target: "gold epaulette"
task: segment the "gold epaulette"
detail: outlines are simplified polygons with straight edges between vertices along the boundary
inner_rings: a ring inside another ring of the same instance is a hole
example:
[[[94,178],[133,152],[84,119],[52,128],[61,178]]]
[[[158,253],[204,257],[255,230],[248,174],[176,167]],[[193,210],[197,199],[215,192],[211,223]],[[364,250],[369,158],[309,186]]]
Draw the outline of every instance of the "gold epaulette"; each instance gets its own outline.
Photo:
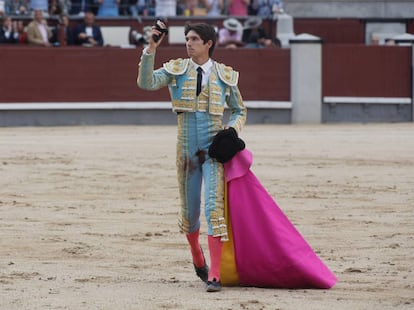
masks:
[[[232,68],[232,67],[224,65],[224,64],[215,62],[219,78],[225,83],[230,86],[236,86],[238,82],[239,73]]]
[[[171,60],[163,64],[164,69],[169,73],[175,75],[180,75],[185,73],[188,67],[189,59],[185,59],[179,58],[177,59]]]

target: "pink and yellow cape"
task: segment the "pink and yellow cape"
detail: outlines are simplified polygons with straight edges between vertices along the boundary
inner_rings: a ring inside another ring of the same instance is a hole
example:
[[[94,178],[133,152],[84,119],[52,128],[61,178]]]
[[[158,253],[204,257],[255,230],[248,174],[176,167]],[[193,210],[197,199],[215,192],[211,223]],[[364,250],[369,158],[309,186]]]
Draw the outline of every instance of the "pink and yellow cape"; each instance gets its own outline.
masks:
[[[315,288],[328,289],[336,284],[337,278],[320,259],[278,206],[250,169],[252,162],[252,153],[246,149],[236,154],[230,161],[224,164],[227,192],[227,204],[226,208],[229,234],[229,241],[224,243],[221,264],[221,281],[223,285],[232,285],[283,288]]]

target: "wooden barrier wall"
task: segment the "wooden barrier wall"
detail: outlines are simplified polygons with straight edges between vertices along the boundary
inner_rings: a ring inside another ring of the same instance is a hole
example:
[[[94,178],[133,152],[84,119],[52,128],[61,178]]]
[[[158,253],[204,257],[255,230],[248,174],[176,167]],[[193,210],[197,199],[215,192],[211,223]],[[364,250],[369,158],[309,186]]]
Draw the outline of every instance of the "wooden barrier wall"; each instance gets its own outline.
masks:
[[[323,78],[323,96],[377,97],[411,97],[412,90],[411,77],[412,52],[411,47],[385,46],[345,45],[328,44],[323,46],[323,70],[322,74]]]
[[[137,49],[68,47],[64,48],[45,48],[25,46],[3,46],[0,50],[0,85],[1,91],[0,102],[6,103],[17,102],[90,102],[113,101],[169,101],[169,96],[167,88],[153,92],[138,89],[136,83],[138,64],[142,49]],[[290,55],[289,50],[275,49],[245,49],[236,51],[223,49],[217,49],[214,58],[218,61],[234,67],[240,74],[239,86],[245,100],[257,100],[286,101],[290,100]],[[186,57],[185,47],[162,47],[157,50],[156,67],[160,66],[164,62],[172,58]]]
[[[141,49],[97,48],[70,47],[64,48],[44,48],[24,46],[1,46],[0,51],[0,103],[25,102],[54,102],[169,101],[169,95],[166,88],[154,92],[139,90],[136,85],[137,70]],[[411,74],[412,54],[411,47],[350,45],[323,44],[323,69],[322,96],[381,97],[411,97]],[[285,49],[249,49],[229,50],[218,48],[215,53],[215,60],[232,66],[240,72],[240,89],[245,100],[290,101],[290,51]],[[187,57],[184,47],[162,47],[157,52],[156,68],[171,58]]]

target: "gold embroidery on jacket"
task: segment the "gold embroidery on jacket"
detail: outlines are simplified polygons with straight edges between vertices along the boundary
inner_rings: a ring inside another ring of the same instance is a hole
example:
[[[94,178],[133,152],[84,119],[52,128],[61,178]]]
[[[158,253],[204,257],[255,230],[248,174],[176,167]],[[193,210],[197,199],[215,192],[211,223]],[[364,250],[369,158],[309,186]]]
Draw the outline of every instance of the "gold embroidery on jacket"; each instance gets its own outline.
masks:
[[[237,85],[238,79],[238,72],[233,70],[231,67],[214,62],[214,63],[207,87],[203,87],[202,91],[198,97],[196,97],[196,75],[194,67],[188,59],[175,59],[164,64],[165,70],[175,75],[175,79],[173,81],[172,87],[178,87],[176,81],[178,75],[187,74],[186,78],[181,85],[181,94],[180,98],[172,98],[173,111],[177,112],[182,111],[199,111],[208,112],[214,115],[223,115],[225,107],[226,98],[230,95],[230,86]],[[223,90],[223,85],[226,90]],[[221,84],[222,81],[225,85]]]
[[[189,61],[189,59],[185,59],[179,58],[177,59],[171,60],[166,63],[163,64],[164,69],[169,73],[175,75],[181,75],[185,73],[188,67]]]
[[[236,86],[238,82],[239,73],[230,67],[220,63],[215,63],[216,66],[215,66],[219,76],[221,80],[225,83],[230,86]]]

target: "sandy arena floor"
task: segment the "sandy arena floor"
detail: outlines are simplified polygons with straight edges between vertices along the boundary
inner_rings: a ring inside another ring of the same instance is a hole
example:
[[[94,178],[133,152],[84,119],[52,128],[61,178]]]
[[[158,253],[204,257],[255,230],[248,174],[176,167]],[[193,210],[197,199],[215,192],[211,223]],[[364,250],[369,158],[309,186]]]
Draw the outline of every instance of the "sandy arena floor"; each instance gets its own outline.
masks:
[[[0,128],[0,309],[144,309],[273,309],[414,309],[414,124],[350,124],[305,126],[281,125],[246,126],[242,137],[255,156],[252,170],[321,258],[340,279],[332,290],[285,290],[232,287],[215,294],[208,294],[194,273],[185,237],[178,232],[176,216],[179,204],[176,186],[175,159],[175,126],[119,126],[32,128]],[[206,248],[206,236],[203,230],[202,243]]]

